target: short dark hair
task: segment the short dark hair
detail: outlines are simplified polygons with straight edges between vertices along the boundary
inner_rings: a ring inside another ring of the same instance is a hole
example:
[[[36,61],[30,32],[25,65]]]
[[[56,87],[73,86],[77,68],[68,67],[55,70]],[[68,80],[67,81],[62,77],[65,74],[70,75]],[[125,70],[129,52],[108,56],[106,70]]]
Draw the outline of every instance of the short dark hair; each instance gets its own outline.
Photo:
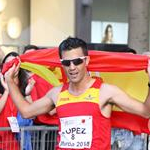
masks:
[[[35,45],[28,45],[24,47],[23,53],[25,53],[27,51],[32,49],[36,50],[40,49]]]
[[[128,47],[127,52],[135,54],[137,53],[136,50],[132,49],[133,48]]]
[[[62,51],[69,51],[73,49],[81,47],[84,55],[87,56],[88,56],[88,51],[86,42],[81,39],[74,37],[76,38],[70,37],[68,37],[68,38],[62,41],[59,46],[59,55],[61,59],[62,57]]]

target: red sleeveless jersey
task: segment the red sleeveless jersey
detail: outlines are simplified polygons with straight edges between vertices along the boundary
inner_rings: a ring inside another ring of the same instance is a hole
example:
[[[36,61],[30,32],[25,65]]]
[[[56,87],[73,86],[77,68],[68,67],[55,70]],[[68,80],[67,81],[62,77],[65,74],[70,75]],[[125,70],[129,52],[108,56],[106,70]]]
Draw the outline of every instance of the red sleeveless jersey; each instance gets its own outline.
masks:
[[[102,81],[101,79],[97,78],[92,86],[88,89],[82,94],[78,96],[75,96],[69,93],[68,88],[68,84],[64,85],[58,99],[56,107],[57,112],[59,120],[59,129],[58,142],[58,146],[57,150],[81,150],[79,149],[86,150],[110,150],[111,126],[110,122],[110,118],[107,118],[101,114],[101,111],[99,105],[100,101],[99,99],[100,91],[99,91]]]

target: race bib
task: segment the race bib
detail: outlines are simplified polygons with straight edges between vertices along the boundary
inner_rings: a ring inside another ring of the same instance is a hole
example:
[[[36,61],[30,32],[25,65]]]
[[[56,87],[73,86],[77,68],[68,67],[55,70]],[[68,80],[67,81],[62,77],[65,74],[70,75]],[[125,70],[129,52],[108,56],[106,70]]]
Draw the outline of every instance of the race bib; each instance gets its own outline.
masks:
[[[77,116],[75,117],[68,117],[62,118],[60,119],[61,125],[61,132],[59,133],[60,135],[60,140],[59,147],[62,148],[71,148],[78,149],[85,148],[89,148],[91,147],[92,137],[92,128],[93,130],[92,123],[92,116]]]

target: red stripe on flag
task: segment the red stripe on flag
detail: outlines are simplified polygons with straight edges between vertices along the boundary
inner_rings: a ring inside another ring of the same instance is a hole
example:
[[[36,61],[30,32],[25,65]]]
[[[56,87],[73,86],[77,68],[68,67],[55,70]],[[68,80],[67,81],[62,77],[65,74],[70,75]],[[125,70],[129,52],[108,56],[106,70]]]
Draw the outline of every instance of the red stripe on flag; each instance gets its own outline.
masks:
[[[138,134],[141,133],[146,133],[150,134],[150,132],[148,128],[148,123],[149,119],[144,118],[137,115],[132,114],[124,112],[118,111],[113,111],[112,114],[111,119],[112,127],[122,128],[127,129],[133,131]]]

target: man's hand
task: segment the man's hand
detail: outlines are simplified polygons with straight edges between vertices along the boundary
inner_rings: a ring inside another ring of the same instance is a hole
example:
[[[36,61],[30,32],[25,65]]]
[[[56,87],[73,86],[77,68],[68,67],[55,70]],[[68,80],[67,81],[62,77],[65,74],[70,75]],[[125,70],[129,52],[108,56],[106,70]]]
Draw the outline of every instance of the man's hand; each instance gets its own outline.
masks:
[[[19,62],[16,66],[15,62],[12,66],[13,67],[11,67],[5,72],[4,76],[5,80],[7,83],[14,80],[14,77],[15,79],[17,75],[18,76],[20,65],[21,63],[19,57],[18,58]]]
[[[17,66],[20,60],[19,61],[19,57],[16,57],[10,61],[5,63],[5,65],[4,63],[1,71],[4,76],[5,72],[9,70],[9,67],[10,69],[13,65],[14,64]]]

